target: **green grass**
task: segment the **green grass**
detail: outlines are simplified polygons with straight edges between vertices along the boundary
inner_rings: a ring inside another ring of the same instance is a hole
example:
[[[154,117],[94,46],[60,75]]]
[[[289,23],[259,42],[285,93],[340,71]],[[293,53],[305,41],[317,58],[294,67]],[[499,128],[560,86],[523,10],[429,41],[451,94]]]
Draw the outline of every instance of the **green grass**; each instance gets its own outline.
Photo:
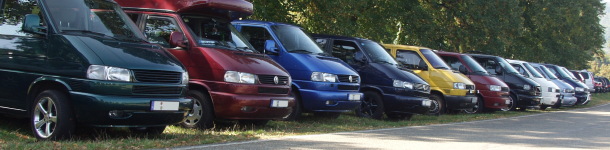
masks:
[[[362,130],[438,124],[479,120],[502,118],[557,111],[589,107],[610,103],[610,93],[603,94],[594,94],[593,99],[588,105],[557,109],[550,109],[546,111],[530,110],[523,112],[499,112],[483,114],[456,114],[437,116],[416,115],[409,121],[399,121],[377,120],[361,118],[356,117],[351,113],[347,113],[336,119],[330,119],[318,118],[311,116],[304,116],[302,120],[297,122],[271,121],[268,125],[263,127],[241,126],[228,122],[220,123],[220,125],[214,129],[204,131],[193,129],[186,129],[175,126],[168,127],[162,135],[155,136],[139,135],[130,134],[129,130],[122,128],[111,128],[106,130],[100,129],[79,129],[79,132],[72,140],[55,142],[51,141],[37,141],[32,135],[27,120],[4,117],[0,117],[0,149],[135,149],[160,148],[195,145],[239,141],[261,139],[265,139],[284,136],[314,134]]]

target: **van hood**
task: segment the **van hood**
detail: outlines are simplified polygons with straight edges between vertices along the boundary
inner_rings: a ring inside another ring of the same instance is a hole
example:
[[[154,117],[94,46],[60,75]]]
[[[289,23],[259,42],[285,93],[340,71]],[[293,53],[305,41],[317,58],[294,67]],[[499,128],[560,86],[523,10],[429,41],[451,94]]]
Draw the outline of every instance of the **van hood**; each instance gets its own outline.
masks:
[[[442,78],[447,82],[462,82],[466,84],[467,85],[474,85],[474,83],[467,77],[461,73],[455,72],[452,70],[447,70],[439,69],[439,72],[441,72],[445,78]]]
[[[66,39],[75,44],[84,45],[89,48],[89,50],[99,57],[100,62],[89,62],[93,64],[119,67],[129,69],[156,70],[172,71],[181,72],[185,72],[185,70],[181,63],[172,55],[158,45],[141,42],[140,43],[119,41],[111,39],[106,39],[93,37],[70,35],[65,35]]]
[[[532,80],[533,80],[540,84],[542,89],[543,89],[544,92],[548,87],[551,87],[555,89],[558,89],[559,87],[553,83],[554,82],[548,80],[545,78],[532,78]]]
[[[376,68],[379,70],[378,75],[374,75],[379,77],[386,76],[391,79],[395,79],[409,82],[413,83],[424,84],[428,84],[426,81],[419,76],[412,72],[405,70],[400,69],[396,66],[388,64],[370,63],[371,67]]]
[[[356,71],[340,59],[333,57],[315,55],[294,53],[285,53],[280,56],[279,62],[289,71],[293,78],[303,80],[310,80],[311,72],[322,72],[329,73],[337,75],[359,75]]]
[[[221,67],[212,69],[221,70],[224,75],[224,71],[235,71],[242,72],[251,73],[259,75],[274,75],[289,76],[288,72],[280,65],[264,54],[255,53],[249,52],[237,51],[221,49],[210,48],[206,48],[201,52],[208,53],[204,56],[210,56],[206,59],[210,60],[207,62],[214,62],[219,64],[217,65],[211,65],[214,67]]]
[[[567,89],[574,90],[574,88],[569,84],[562,80],[556,79],[552,79],[554,80],[550,80],[554,83],[560,88],[563,89]]]

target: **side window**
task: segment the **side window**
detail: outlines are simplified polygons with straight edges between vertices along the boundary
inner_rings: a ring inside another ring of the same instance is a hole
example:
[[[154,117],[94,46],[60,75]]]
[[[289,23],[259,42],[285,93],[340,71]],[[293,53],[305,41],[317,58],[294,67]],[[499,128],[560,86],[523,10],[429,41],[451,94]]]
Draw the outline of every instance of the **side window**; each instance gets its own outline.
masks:
[[[515,70],[516,69],[521,75],[526,75],[528,74],[524,71],[526,70],[519,65],[517,64],[511,64]]]
[[[36,0],[0,0],[1,7],[0,24],[0,35],[25,36],[34,36],[34,35],[22,31],[22,27],[24,19],[26,14],[36,14],[40,16],[40,24],[43,25],[45,24],[43,19],[44,19],[36,2]]]
[[[478,63],[483,67],[485,68],[485,70],[491,74],[495,75],[499,75],[498,74],[496,71],[496,67],[498,67],[498,65],[495,61],[488,59],[483,59],[485,58],[479,59],[477,59],[475,58]]]
[[[264,28],[260,27],[242,26],[241,32],[244,37],[245,37],[256,50],[262,53],[264,51],[265,45],[266,40],[273,40],[273,39],[270,33]]]
[[[332,55],[335,57],[339,58],[349,64],[356,64],[356,61],[354,60],[354,56],[356,52],[360,51],[356,43],[349,41],[347,41],[335,40],[332,46]]]
[[[163,17],[150,16],[146,21],[146,24],[144,28],[144,33],[146,34],[148,42],[159,44],[166,48],[171,47],[169,43],[169,39],[172,32],[176,31],[180,31],[179,27],[176,22],[173,18]]]
[[[420,63],[424,63],[424,62],[420,56],[415,52],[414,51],[402,50],[397,50],[396,59],[397,61],[406,67],[410,69],[416,69],[420,68],[418,67]]]
[[[459,70],[460,66],[463,66],[462,62],[457,58],[456,57],[448,56],[441,56],[441,57],[451,68],[451,69],[455,70]]]

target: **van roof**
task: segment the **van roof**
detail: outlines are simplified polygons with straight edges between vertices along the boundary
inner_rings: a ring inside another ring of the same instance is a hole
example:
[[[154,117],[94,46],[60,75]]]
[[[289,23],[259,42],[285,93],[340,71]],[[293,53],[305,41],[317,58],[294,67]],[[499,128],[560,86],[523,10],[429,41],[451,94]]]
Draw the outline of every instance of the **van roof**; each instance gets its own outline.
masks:
[[[248,16],[253,14],[253,4],[247,1],[243,0],[114,0],[125,9],[136,10],[142,10],[142,9],[155,11],[166,12],[191,13],[196,13],[207,12],[214,13],[231,12],[235,12],[239,15],[230,17],[234,19],[241,17]]]

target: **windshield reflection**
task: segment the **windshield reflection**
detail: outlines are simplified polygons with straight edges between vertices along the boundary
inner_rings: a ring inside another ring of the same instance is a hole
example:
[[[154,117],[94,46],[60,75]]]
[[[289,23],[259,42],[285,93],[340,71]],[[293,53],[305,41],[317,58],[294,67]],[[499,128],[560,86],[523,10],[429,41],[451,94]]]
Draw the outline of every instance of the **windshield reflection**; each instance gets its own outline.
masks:
[[[437,55],[431,50],[427,49],[421,49],[420,51],[432,66],[437,69],[445,69],[449,70],[450,69],[448,65]]]
[[[212,18],[201,16],[183,16],[183,20],[189,28],[190,32],[194,34],[197,42],[198,46],[219,48],[223,49],[240,51],[253,52],[257,53],[251,45],[235,28],[229,21]]]
[[[498,57],[496,59],[498,62],[504,69],[507,74],[519,74],[518,71],[513,68],[512,65],[509,64],[505,59]]]
[[[301,30],[300,28],[291,26],[281,25],[277,25],[272,27],[272,29],[276,34],[278,38],[284,47],[287,51],[293,53],[316,54],[322,54],[324,53],[318,45],[314,41],[311,37]]]
[[[83,34],[113,38],[119,40],[131,40],[144,41],[145,38],[135,25],[127,16],[116,3],[113,3],[106,0],[85,0],[81,1],[67,0],[54,0],[50,1],[42,1],[45,3],[49,10],[53,25],[62,33]]]
[[[466,55],[460,55],[461,58],[470,69],[471,69],[474,74],[483,75],[489,75],[489,72],[488,72],[477,62],[470,56]]]
[[[362,46],[364,51],[369,58],[370,58],[372,62],[379,63],[385,63],[389,64],[394,65],[398,64],[385,50],[382,46],[375,42],[369,41],[365,41],[361,43],[361,47]]]

